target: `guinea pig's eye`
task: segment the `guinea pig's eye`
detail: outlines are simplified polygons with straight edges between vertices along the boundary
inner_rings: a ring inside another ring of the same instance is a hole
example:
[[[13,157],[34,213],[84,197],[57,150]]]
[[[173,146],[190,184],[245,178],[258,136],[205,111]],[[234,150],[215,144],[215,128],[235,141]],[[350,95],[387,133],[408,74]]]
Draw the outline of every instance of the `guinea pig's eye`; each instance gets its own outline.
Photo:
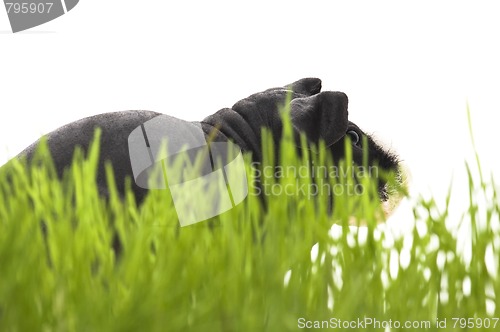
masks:
[[[358,145],[360,142],[360,138],[359,134],[355,131],[353,130],[349,130],[348,132],[347,130],[347,135],[349,135],[352,142],[352,144]]]

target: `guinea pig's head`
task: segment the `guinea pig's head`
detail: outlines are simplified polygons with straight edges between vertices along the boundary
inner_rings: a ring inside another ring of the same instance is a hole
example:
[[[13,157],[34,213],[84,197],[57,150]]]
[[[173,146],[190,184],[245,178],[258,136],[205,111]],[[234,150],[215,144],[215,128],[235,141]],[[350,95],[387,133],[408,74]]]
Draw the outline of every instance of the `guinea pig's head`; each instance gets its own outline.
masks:
[[[365,150],[363,144],[367,144],[366,153],[367,151],[367,158],[368,170],[361,170],[368,172],[369,175],[377,177],[378,183],[378,189],[379,195],[382,201],[388,201],[393,191],[387,184],[387,179],[390,175],[394,176],[396,181],[402,182],[402,166],[398,156],[394,153],[388,150],[379,143],[371,136],[362,131],[357,125],[349,121],[345,131],[345,135],[329,147],[335,162],[338,162],[346,156],[346,143],[347,137],[351,148],[353,162],[360,167],[363,167],[363,155]]]
[[[330,151],[334,160],[334,165],[339,165],[341,160],[346,159],[346,143],[349,142],[351,148],[353,165],[361,172],[377,179],[379,196],[384,205],[386,215],[390,214],[402,197],[401,192],[397,192],[397,188],[389,186],[387,175],[392,175],[397,185],[402,187],[405,181],[403,168],[397,155],[385,148],[372,137],[364,132],[355,124],[348,119],[348,99],[346,94],[341,92],[324,91],[314,95],[298,98],[292,100],[290,117],[296,133],[304,133],[308,141],[316,144],[322,139]],[[366,161],[369,169],[363,169]],[[367,160],[363,160],[366,152]]]

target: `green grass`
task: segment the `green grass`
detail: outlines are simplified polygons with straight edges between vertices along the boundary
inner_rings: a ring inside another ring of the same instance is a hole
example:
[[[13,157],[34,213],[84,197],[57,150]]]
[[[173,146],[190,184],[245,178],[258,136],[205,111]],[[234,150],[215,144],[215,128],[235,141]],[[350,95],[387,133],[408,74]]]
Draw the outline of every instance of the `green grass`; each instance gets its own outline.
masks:
[[[366,178],[359,179],[366,189],[362,195],[341,195],[336,197],[332,214],[328,214],[328,196],[309,197],[299,190],[296,195],[270,195],[266,197],[267,208],[262,208],[262,199],[252,194],[237,207],[208,221],[180,228],[168,190],[152,191],[143,205],[138,208],[130,192],[122,202],[113,190],[109,201],[100,199],[94,182],[99,144],[94,144],[89,154],[76,153],[73,164],[62,181],[57,179],[44,148],[39,153],[42,166],[28,168],[20,162],[11,162],[11,168],[0,173],[0,331],[285,331],[308,330],[304,325],[324,321],[333,324],[367,318],[384,322],[430,322],[429,327],[413,328],[407,331],[437,331],[436,322],[446,322],[447,328],[439,331],[462,331],[467,324],[492,324],[488,331],[498,330],[500,326],[493,318],[500,317],[500,285],[498,275],[500,246],[499,201],[493,180],[486,181],[469,167],[470,200],[460,227],[471,229],[466,234],[472,249],[470,259],[459,253],[458,230],[446,226],[448,208],[439,208],[433,198],[417,198],[414,208],[414,231],[399,239],[376,229],[383,217],[382,208],[376,197],[376,184]],[[281,153],[283,164],[303,166],[314,160],[316,165],[332,165],[331,158],[320,146],[315,153],[298,157],[290,138],[290,128],[286,127]],[[313,180],[307,177],[283,177],[279,183],[293,189],[312,184],[352,185],[352,178],[336,180],[317,177]],[[264,147],[265,165],[273,163],[273,149],[268,138]],[[370,325],[341,328],[335,330],[385,331]],[[363,235],[349,225],[353,218],[367,224]],[[343,228],[340,236],[330,236],[330,230],[334,222]],[[193,193],[193,202],[205,202],[205,195]],[[122,252],[117,256],[113,248],[119,239]],[[109,181],[113,188],[112,169],[108,167]],[[248,175],[254,173],[247,155]],[[265,178],[266,183],[273,184],[275,179]]]

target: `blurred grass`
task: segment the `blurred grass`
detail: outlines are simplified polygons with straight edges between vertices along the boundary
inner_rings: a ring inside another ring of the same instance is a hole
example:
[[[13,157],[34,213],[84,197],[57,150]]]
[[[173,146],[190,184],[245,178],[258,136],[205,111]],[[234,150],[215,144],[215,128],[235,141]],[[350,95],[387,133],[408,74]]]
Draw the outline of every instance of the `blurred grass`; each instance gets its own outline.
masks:
[[[465,230],[469,251],[460,253],[459,232],[447,226],[449,195],[445,209],[439,209],[433,198],[419,198],[414,208],[414,232],[398,238],[377,229],[377,225],[384,217],[377,195],[377,184],[368,178],[358,179],[365,188],[362,195],[340,194],[333,200],[333,212],[329,214],[330,198],[322,191],[313,198],[299,190],[301,186],[322,185],[353,185],[353,178],[330,179],[305,177],[262,178],[262,184],[288,186],[296,195],[283,194],[265,196],[265,208],[262,197],[255,195],[256,187],[249,182],[252,193],[237,207],[208,221],[180,228],[168,190],[152,191],[142,206],[138,208],[130,191],[122,201],[116,192],[111,167],[107,167],[111,196],[108,201],[100,199],[95,182],[99,144],[93,144],[87,156],[77,150],[72,166],[63,179],[58,181],[45,146],[39,152],[39,166],[29,168],[20,161],[14,161],[0,173],[0,331],[295,331],[325,320],[330,324],[366,318],[396,322],[430,321],[430,326],[407,330],[437,331],[436,322],[447,319],[447,331],[467,330],[463,320],[453,322],[453,318],[478,319],[500,317],[500,285],[498,278],[500,244],[499,203],[495,181],[484,182],[468,165],[470,196],[460,227]],[[282,164],[303,167],[311,164],[333,166],[331,158],[321,146],[298,157],[292,140],[290,126],[286,125],[280,156]],[[271,134],[264,132],[263,167],[274,164],[275,157]],[[257,170],[250,167],[250,156],[246,156],[248,174],[251,182]],[[193,202],[207,202],[203,193],[192,193]],[[367,225],[362,228],[349,227],[353,218]],[[343,231],[332,237],[331,227],[335,222]],[[385,330],[369,326],[342,330]],[[479,330],[477,320],[469,330]],[[352,164],[348,153],[344,166]]]

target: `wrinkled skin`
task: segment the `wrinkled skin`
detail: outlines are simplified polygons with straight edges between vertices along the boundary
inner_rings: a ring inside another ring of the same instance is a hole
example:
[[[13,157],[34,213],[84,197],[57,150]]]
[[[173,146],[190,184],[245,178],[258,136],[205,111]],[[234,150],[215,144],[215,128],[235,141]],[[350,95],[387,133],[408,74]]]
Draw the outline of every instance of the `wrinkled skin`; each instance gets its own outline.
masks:
[[[346,135],[351,136],[353,143],[353,160],[361,166],[362,158],[361,138],[366,135],[354,124],[348,121],[347,96],[341,92],[321,91],[321,80],[314,78],[306,78],[283,87],[269,89],[252,95],[236,103],[230,108],[225,108],[209,116],[199,123],[207,137],[216,133],[215,141],[233,140],[244,152],[252,152],[253,158],[257,161],[261,159],[261,128],[266,127],[270,129],[277,145],[281,137],[282,129],[280,110],[287,100],[287,95],[291,96],[290,107],[290,114],[296,138],[303,132],[311,143],[316,143],[321,139],[325,141],[326,145],[333,153],[334,159],[341,159],[344,155],[344,142]],[[127,111],[97,115],[76,121],[59,128],[47,135],[48,143],[57,171],[61,175],[66,167],[70,165],[75,147],[81,146],[86,152],[94,135],[95,128],[101,127],[101,149],[97,180],[100,193],[104,196],[108,196],[104,166],[104,161],[109,160],[113,165],[118,190],[122,195],[124,191],[124,181],[126,177],[133,178],[128,146],[128,136],[137,127],[162,114],[148,111]],[[368,136],[369,150],[369,163],[378,165],[384,169],[398,171],[398,162],[396,157],[386,152]],[[142,202],[148,191],[133,183],[132,188],[138,202]],[[37,141],[20,153],[30,161],[39,142]],[[387,197],[382,183],[380,189],[382,200]],[[171,118],[173,122],[182,120]]]

